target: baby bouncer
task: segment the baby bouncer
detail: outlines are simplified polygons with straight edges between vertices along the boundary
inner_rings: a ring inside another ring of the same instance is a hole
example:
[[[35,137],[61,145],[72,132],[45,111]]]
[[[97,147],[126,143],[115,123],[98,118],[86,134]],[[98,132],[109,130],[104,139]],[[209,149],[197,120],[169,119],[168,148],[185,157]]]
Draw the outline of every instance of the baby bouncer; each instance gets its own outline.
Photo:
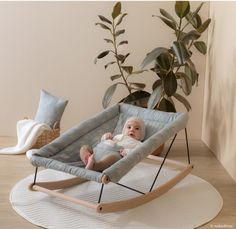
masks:
[[[188,146],[186,125],[188,118],[187,113],[170,113],[147,109],[127,104],[118,104],[104,110],[100,113],[67,131],[54,141],[38,150],[33,150],[32,154],[30,158],[31,162],[36,168],[33,182],[30,186],[31,191],[38,191],[76,203],[94,209],[98,212],[103,213],[119,211],[130,209],[151,201],[166,192],[174,186],[190,173],[193,167],[190,163],[189,149]],[[142,145],[137,147],[130,153],[102,172],[99,172],[85,169],[79,157],[79,150],[82,145],[88,144],[94,147],[99,141],[102,135],[106,132],[120,133],[125,122],[130,116],[136,116],[144,120],[146,128],[146,135]],[[120,179],[130,171],[134,166],[145,158],[152,161],[159,162],[156,173],[153,178],[153,182],[145,193],[123,184],[119,183]],[[64,194],[56,190],[60,190],[80,184],[86,181],[94,181],[102,184],[101,185],[97,203],[92,203],[73,197]],[[135,192],[140,195],[130,199],[110,202],[102,202],[103,186],[111,182]],[[183,129],[185,129],[188,163],[182,163],[167,159],[167,157],[178,132]],[[42,167],[64,172],[74,175],[75,177],[58,181],[42,182],[37,182],[37,175],[38,167]],[[167,163],[173,165],[179,171],[173,178],[169,179],[166,183],[154,188],[154,186],[163,167]],[[150,155],[171,137],[173,137],[170,145],[163,158]]]

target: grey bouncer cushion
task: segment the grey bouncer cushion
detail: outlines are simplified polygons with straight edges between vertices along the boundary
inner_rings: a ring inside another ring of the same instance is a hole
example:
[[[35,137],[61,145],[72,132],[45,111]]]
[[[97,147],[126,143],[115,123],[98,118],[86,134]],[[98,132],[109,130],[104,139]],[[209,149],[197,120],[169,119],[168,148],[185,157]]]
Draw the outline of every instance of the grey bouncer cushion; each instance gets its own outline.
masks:
[[[30,158],[32,164],[37,167],[43,167],[65,172],[86,179],[98,182],[101,182],[102,176],[107,175],[112,182],[117,182],[139,162],[153,152],[161,145],[181,130],[185,128],[187,123],[188,117],[187,113],[171,113],[148,109],[126,104],[118,104],[104,110],[93,117],[70,129],[64,133],[58,138],[49,144],[34,152],[34,153]],[[79,150],[82,145],[87,144],[91,145],[93,148],[100,140],[102,135],[106,132],[120,133],[127,118],[132,116],[137,116],[144,120],[146,128],[146,133],[145,138],[142,144],[134,149],[130,153],[102,172],[98,172],[85,169],[83,164],[79,156]]]

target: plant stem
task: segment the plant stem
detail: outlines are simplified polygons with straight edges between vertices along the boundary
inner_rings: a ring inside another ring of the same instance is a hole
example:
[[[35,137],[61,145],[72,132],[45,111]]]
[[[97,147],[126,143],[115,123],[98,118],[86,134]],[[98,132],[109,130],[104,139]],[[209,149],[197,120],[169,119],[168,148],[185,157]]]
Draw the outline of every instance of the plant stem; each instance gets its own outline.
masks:
[[[123,79],[125,83],[125,85],[130,95],[132,93],[130,88],[129,87],[128,83],[123,73],[119,60],[117,56],[118,56],[117,46],[115,33],[114,18],[112,24],[112,29],[113,43],[115,52],[114,52],[115,54],[116,62],[118,66],[121,76]]]

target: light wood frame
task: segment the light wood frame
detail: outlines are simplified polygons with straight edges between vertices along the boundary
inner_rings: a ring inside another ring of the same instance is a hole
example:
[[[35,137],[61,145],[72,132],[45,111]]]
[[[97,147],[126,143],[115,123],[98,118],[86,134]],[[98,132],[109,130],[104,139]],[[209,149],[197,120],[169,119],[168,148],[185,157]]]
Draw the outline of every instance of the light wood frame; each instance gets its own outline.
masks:
[[[142,193],[140,196],[136,197],[126,200],[117,201],[106,203],[101,203],[101,198],[104,185],[110,182],[109,176],[104,175],[101,180],[102,185],[99,197],[98,203],[93,203],[69,196],[54,190],[62,189],[70,187],[84,183],[89,180],[78,177],[58,181],[42,182],[36,182],[37,168],[36,169],[35,177],[33,183],[29,185],[29,189],[33,191],[38,191],[43,192],[49,195],[56,197],[90,208],[95,209],[99,213],[104,213],[120,211],[131,209],[151,201],[165,193],[173,187],[191,172],[194,166],[190,162],[189,149],[187,135],[187,131],[185,127],[186,144],[187,148],[188,164],[183,163],[172,160],[167,159],[168,154],[177,135],[175,135],[164,158],[150,155],[142,161],[153,165],[161,164],[153,183],[149,191],[149,192],[144,193],[138,191],[136,192]],[[157,187],[153,189],[154,185],[159,174],[164,164],[169,166],[175,169],[179,170],[179,173],[164,184]],[[135,189],[130,188],[131,190],[136,191]],[[124,186],[128,188],[130,187]]]

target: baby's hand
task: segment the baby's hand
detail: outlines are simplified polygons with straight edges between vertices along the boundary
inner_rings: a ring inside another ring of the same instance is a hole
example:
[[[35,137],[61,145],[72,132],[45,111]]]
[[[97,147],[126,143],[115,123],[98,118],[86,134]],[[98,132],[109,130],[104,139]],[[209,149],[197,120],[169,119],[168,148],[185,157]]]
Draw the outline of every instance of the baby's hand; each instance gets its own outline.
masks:
[[[127,154],[125,150],[126,149],[121,149],[119,152],[122,157],[126,156]]]
[[[105,134],[105,138],[106,140],[114,138],[113,137],[113,136],[111,132],[109,132]]]

